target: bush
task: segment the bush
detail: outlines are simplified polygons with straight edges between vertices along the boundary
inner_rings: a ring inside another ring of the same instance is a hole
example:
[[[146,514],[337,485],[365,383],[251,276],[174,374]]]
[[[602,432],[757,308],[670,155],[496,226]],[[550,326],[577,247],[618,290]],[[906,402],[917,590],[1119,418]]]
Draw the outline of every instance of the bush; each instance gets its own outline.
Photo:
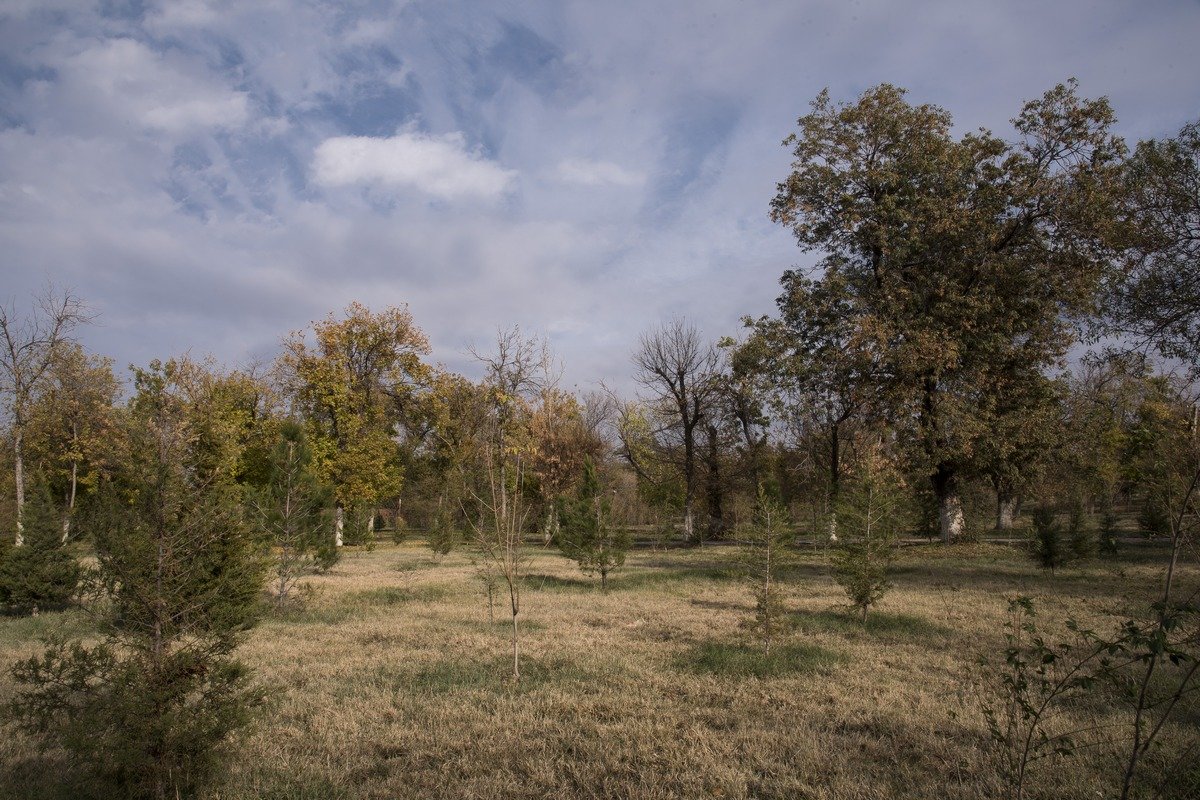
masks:
[[[81,570],[76,560],[62,545],[62,519],[50,497],[47,487],[40,482],[35,482],[22,516],[24,543],[20,546],[10,546],[0,557],[0,602],[35,613],[40,609],[66,606],[76,592],[81,576]]]
[[[1072,505],[1067,522],[1067,538],[1071,556],[1077,559],[1084,559],[1092,557],[1095,553],[1097,544],[1096,536],[1088,527],[1085,514],[1081,504],[1077,503]]]
[[[1036,509],[1033,515],[1033,544],[1032,555],[1042,568],[1053,571],[1067,563],[1068,551],[1062,535],[1061,527],[1052,508],[1043,504]]]

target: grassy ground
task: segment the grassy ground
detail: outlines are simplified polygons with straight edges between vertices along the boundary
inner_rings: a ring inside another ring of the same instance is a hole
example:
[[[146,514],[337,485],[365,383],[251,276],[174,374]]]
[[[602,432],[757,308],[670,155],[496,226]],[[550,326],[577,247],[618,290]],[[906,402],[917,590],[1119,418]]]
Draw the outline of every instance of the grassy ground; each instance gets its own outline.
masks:
[[[1021,593],[1036,599],[1040,624],[1052,630],[1070,615],[1099,630],[1146,604],[1157,586],[1156,554],[1143,548],[1122,558],[1043,574],[1018,551],[993,545],[906,547],[896,567],[895,586],[864,625],[852,619],[819,551],[803,552],[787,574],[787,605],[795,628],[766,660],[743,630],[753,608],[729,547],[633,552],[608,594],[551,551],[532,550],[522,614],[523,680],[508,681],[508,625],[502,604],[489,623],[486,600],[467,555],[455,553],[435,565],[419,542],[348,553],[332,573],[307,580],[313,591],[304,610],[263,622],[240,652],[274,693],[258,724],[237,742],[222,782],[210,791],[213,798],[466,798],[535,797],[685,798],[973,798],[1006,796],[1004,774],[980,710],[998,682],[981,658],[1001,663],[1007,599]],[[69,766],[20,735],[8,733],[0,741],[0,797],[67,797]],[[1033,798],[1112,797],[1115,760],[1099,750],[1094,755],[1036,765]],[[0,701],[13,689],[6,670],[14,660],[37,651],[39,638],[56,630],[85,635],[89,622],[78,611],[0,620]],[[1197,709],[1192,706],[1159,760],[1196,739]],[[1200,772],[1176,781],[1175,797],[1200,797]],[[1186,570],[1183,581],[1194,584],[1200,575]]]

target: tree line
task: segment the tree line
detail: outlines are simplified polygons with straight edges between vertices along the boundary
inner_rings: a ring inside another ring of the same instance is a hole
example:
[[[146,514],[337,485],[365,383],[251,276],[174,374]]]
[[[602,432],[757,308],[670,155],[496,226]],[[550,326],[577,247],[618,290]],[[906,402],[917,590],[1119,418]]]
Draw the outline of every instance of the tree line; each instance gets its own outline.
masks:
[[[1194,379],[1200,366],[1200,122],[1170,138],[1126,148],[1106,99],[1085,99],[1069,81],[1019,109],[1010,140],[983,130],[956,136],[949,113],[885,83],[844,104],[820,94],[785,143],[795,160],[770,203],[770,217],[820,258],[812,268],[784,271],[774,314],[746,319],[742,331],[712,342],[683,317],[646,329],[631,356],[636,393],[566,391],[546,341],[513,327],[473,354],[483,378],[474,381],[432,362],[429,341],[406,307],[372,310],[357,303],[284,338],[274,364],[232,368],[186,355],[152,362],[121,381],[110,358],[87,352],[76,340],[90,313],[80,297],[50,288],[25,315],[14,304],[0,310],[0,378],[5,408],[0,603],[34,613],[87,596],[104,619],[102,644],[61,643],[17,667],[20,714],[36,732],[54,731],[116,782],[162,798],[200,782],[212,767],[212,748],[262,699],[232,653],[260,609],[264,586],[278,611],[294,603],[297,578],[335,565],[343,548],[419,528],[436,557],[467,541],[479,555],[490,598],[504,598],[510,616],[513,677],[519,677],[521,590],[528,543],[557,547],[605,587],[635,537],[663,544],[731,540],[750,545],[761,629],[767,650],[777,626],[779,554],[798,540],[841,542],[834,569],[863,616],[884,590],[891,543],[904,536],[967,539],[987,528],[1011,531],[1023,505],[1040,509],[1033,526],[1043,551],[1054,551],[1058,516],[1116,546],[1118,506],[1136,508],[1140,533],[1172,540],[1172,565],[1195,518],[1198,466]]]

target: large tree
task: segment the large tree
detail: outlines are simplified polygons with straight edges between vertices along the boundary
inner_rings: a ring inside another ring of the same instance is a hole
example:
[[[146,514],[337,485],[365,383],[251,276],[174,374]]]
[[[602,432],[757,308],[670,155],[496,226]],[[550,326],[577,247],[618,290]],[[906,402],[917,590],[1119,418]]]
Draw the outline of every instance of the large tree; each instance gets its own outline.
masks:
[[[703,341],[695,326],[680,318],[676,318],[642,336],[634,356],[635,379],[648,394],[647,401],[657,418],[654,439],[660,443],[660,453],[664,454],[677,470],[684,487],[683,510],[685,538],[695,542],[694,509],[700,474],[700,459],[697,447],[702,423],[712,415],[719,389],[720,361],[716,347]]]
[[[878,346],[889,410],[907,438],[916,467],[926,475],[938,505],[940,531],[947,542],[965,529],[960,494],[978,439],[991,434],[978,413],[989,373],[1010,364],[1043,369],[1059,362],[1072,340],[1071,319],[1090,312],[1106,256],[1105,244],[1123,145],[1108,130],[1114,118],[1106,101],[1079,99],[1072,81],[1027,104],[1013,123],[1017,138],[1009,143],[985,131],[953,137],[950,114],[937,106],[909,104],[903,90],[885,84],[866,91],[854,104],[836,105],[823,91],[786,142],[796,159],[772,203],[772,219],[792,230],[800,247],[825,253],[813,272],[817,283],[842,282],[846,288],[845,310],[858,332]]]
[[[1122,266],[1111,285],[1108,300],[1110,330],[1130,337],[1170,358],[1181,359],[1194,368],[1200,367],[1200,120],[1186,124],[1174,139],[1142,141],[1126,164],[1123,208],[1128,238]]]
[[[15,544],[19,546],[23,540],[21,516],[25,500],[25,463],[24,440],[30,405],[42,387],[47,374],[61,348],[70,340],[75,328],[91,319],[82,301],[69,291],[58,292],[49,286],[36,300],[33,312],[23,317],[18,314],[14,305],[0,306],[0,395],[4,395],[11,424],[16,498],[16,521]]]
[[[356,302],[347,307],[343,320],[332,315],[313,325],[314,342],[310,344],[303,332],[295,332],[285,340],[281,363],[295,411],[306,421],[315,465],[323,482],[335,487],[335,535],[338,546],[342,543],[345,507],[354,504],[374,504],[399,492],[403,479],[397,427],[398,413],[430,377],[430,369],[420,358],[429,352],[429,344],[406,308],[389,308],[376,314]]]

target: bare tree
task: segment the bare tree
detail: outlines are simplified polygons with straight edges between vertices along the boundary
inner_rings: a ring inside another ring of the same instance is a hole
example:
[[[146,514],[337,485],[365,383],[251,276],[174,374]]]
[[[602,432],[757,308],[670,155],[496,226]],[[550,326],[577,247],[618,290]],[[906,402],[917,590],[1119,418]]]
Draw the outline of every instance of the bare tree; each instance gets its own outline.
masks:
[[[520,587],[526,561],[522,548],[529,512],[522,498],[529,446],[529,398],[553,385],[552,360],[547,343],[536,337],[526,337],[515,327],[498,333],[495,353],[481,354],[473,349],[470,353],[484,365],[486,372],[484,384],[490,395],[490,434],[480,456],[484,464],[484,481],[479,490],[469,489],[477,513],[467,514],[474,528],[474,537],[493,575],[499,576],[508,592],[511,623],[512,678],[519,681],[519,639]],[[489,610],[492,595],[489,581]]]
[[[661,415],[664,423],[656,432],[656,438],[674,438],[678,455],[672,459],[684,482],[684,531],[688,541],[695,541],[694,508],[698,479],[697,430],[709,415],[719,389],[720,360],[717,350],[712,344],[703,342],[695,326],[681,318],[675,318],[656,329],[642,335],[633,358],[636,369],[635,379],[649,394],[648,401]]]
[[[52,286],[48,286],[35,300],[33,311],[27,318],[18,316],[14,302],[0,309],[0,393],[6,394],[12,427],[17,515],[15,545],[23,544],[22,512],[25,500],[24,437],[30,404],[61,347],[69,341],[76,326],[92,319],[82,301],[68,290],[59,291]]]

